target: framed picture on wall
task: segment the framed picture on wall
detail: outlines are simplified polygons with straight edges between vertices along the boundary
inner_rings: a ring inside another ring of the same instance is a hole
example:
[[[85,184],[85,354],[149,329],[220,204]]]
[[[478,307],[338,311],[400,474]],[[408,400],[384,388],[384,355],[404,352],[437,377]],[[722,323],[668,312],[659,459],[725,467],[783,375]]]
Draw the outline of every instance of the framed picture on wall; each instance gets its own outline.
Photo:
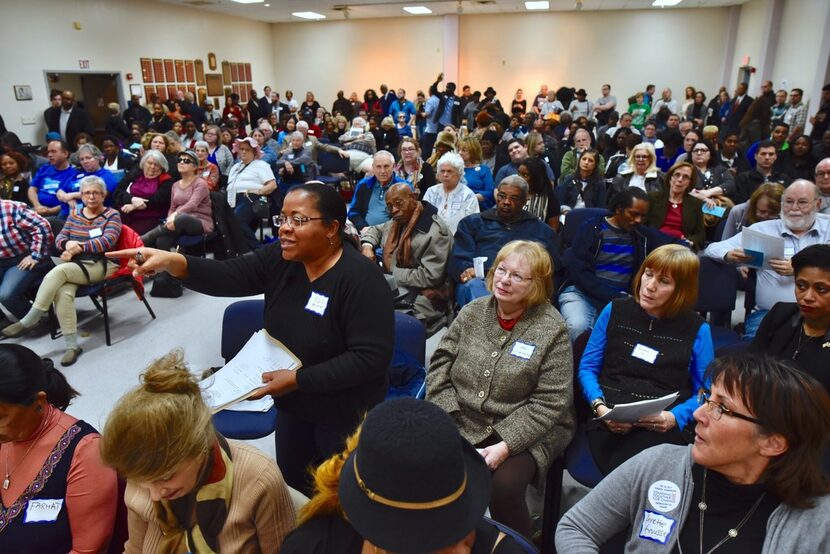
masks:
[[[241,101],[240,89],[239,84],[233,84],[232,87],[232,92],[235,94],[240,95],[240,103]]]
[[[156,94],[156,90],[154,86],[151,86],[145,85],[144,90],[144,97],[146,102],[149,102],[152,97],[152,96]]]
[[[163,86],[157,86],[156,89],[156,93],[159,98],[160,101],[166,101],[168,97],[167,94],[167,89],[166,87],[162,85]]]
[[[235,63],[231,63],[231,76],[232,76],[231,80],[232,82],[236,82],[240,81],[239,74],[239,64]]]
[[[130,84],[129,89],[130,87],[130,96],[135,95],[141,97],[143,93],[141,84]]]
[[[161,59],[152,59],[153,64],[154,82],[164,82],[165,78],[163,62]]]
[[[153,73],[152,63],[151,59],[147,58],[141,58],[140,61],[143,82],[148,83],[154,82]]]
[[[208,67],[210,71],[215,71],[217,67],[217,62],[215,54],[213,52],[209,52],[207,57],[208,61]]]
[[[200,106],[204,105],[205,102],[207,98],[206,88],[201,87],[197,89],[197,96],[198,102]]]
[[[33,99],[31,85],[14,85],[15,100],[20,101],[30,101]]]
[[[164,59],[165,77],[165,82],[175,82],[176,80],[175,76],[174,61],[171,59]]]
[[[224,83],[222,74],[215,73],[213,74],[207,74],[206,76],[207,96],[222,96],[224,92]]]
[[[195,81],[198,86],[205,86],[205,77],[204,64],[202,60],[198,59],[194,61],[195,71]]]
[[[194,61],[192,60],[185,60],[185,70],[186,80],[189,84],[195,82],[195,78]]]
[[[245,79],[247,81],[252,81],[252,77],[251,64],[249,63],[245,63],[244,65]]]
[[[175,66],[176,78],[176,82],[186,82],[185,65],[183,60],[175,60],[174,64]]]
[[[231,75],[231,64],[227,61],[222,61],[222,73],[224,82],[228,84],[232,82]]]

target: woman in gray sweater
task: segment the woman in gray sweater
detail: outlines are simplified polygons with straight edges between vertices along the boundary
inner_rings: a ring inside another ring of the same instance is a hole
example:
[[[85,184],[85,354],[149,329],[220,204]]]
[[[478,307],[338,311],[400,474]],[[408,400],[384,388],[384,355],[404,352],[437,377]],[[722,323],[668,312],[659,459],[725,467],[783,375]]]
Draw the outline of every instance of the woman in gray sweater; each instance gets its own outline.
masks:
[[[768,356],[746,355],[718,358],[710,365],[711,391],[701,391],[701,406],[693,413],[698,425],[693,446],[660,445],[640,453],[616,469],[563,517],[556,532],[556,547],[559,552],[597,552],[606,541],[627,529],[625,553],[671,553],[752,552],[783,554],[830,552],[830,482],[822,470],[820,458],[830,424],[830,396],[821,384],[788,363],[775,361]]]
[[[572,354],[564,320],[549,302],[552,292],[552,263],[545,249],[536,242],[512,241],[500,250],[487,276],[487,286],[494,296],[480,298],[464,307],[435,351],[427,377],[427,399],[437,404],[454,418],[463,437],[477,447],[493,474],[490,510],[493,518],[530,537],[533,531],[525,500],[525,488],[532,482],[543,482],[548,465],[567,447],[573,433]]]

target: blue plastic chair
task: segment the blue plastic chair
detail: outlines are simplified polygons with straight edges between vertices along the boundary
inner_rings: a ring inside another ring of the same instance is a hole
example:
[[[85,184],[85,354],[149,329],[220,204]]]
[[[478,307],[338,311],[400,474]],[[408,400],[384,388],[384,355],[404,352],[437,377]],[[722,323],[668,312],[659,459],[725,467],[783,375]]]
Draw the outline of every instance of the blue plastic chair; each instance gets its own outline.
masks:
[[[495,526],[506,535],[510,537],[528,554],[538,554],[538,551],[534,545],[525,537],[513,529],[499,522],[486,517],[484,519]]]
[[[700,262],[698,299],[694,310],[700,312],[732,312],[735,307],[737,292],[740,279],[734,266],[720,263],[707,257],[701,257]],[[741,337],[730,328],[712,325],[711,332],[715,351],[741,341]]]
[[[410,315],[395,311],[395,354],[394,359],[403,359],[409,358],[425,368],[426,344],[426,335],[424,325],[416,318]],[[423,399],[425,394],[425,371],[418,376],[412,379],[407,384],[392,388],[391,384],[386,399],[397,397],[408,396]]]
[[[225,310],[223,317],[221,341],[221,354],[226,362],[233,358],[241,349],[254,333],[263,328],[264,316],[264,299],[238,301],[228,306]],[[266,412],[240,412],[223,410],[213,415],[214,425],[218,432],[229,438],[243,440],[259,439],[273,433],[276,425],[277,409],[273,407]]]
[[[207,244],[214,239],[219,236],[217,232],[210,232],[199,235],[180,235],[177,241],[177,245],[183,248],[194,248],[201,245],[201,256],[206,258],[207,252]]]

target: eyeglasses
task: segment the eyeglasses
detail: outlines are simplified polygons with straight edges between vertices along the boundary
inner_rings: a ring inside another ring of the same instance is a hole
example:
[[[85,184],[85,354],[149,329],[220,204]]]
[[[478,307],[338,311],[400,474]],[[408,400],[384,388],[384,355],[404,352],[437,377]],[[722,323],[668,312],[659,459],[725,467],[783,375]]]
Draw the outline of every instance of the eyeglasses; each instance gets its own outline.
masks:
[[[815,173],[815,177],[818,178],[825,178],[830,177],[830,171],[816,171]]]
[[[273,225],[278,228],[284,226],[291,228],[296,227],[301,227],[310,221],[325,220],[328,218],[320,217],[293,216],[275,215],[272,219]]]
[[[528,277],[524,277],[519,274],[514,272],[510,272],[503,267],[499,266],[494,269],[494,274],[496,278],[501,279],[508,275],[511,282],[516,285],[519,285],[525,282],[531,281],[532,279]]]
[[[796,206],[801,210],[803,210],[813,204],[814,202],[803,199],[796,201],[790,199],[782,201],[782,206],[789,208]]]
[[[190,158],[179,158],[177,161],[177,163],[182,164],[188,164],[193,165],[194,163],[194,161]]]
[[[676,173],[673,173],[671,178],[672,180],[687,181],[691,181],[692,177],[689,175],[687,175],[675,172]]]
[[[764,424],[758,419],[730,410],[721,404],[710,399],[710,392],[703,389],[700,389],[698,393],[698,403],[702,405],[705,404],[710,413],[712,418],[716,421],[720,420],[723,414],[754,423],[760,425]]]
[[[81,195],[88,196],[103,196],[103,192],[96,190],[85,190],[87,191],[82,191]]]
[[[694,153],[708,153],[710,149],[706,148],[695,148],[691,151]]]

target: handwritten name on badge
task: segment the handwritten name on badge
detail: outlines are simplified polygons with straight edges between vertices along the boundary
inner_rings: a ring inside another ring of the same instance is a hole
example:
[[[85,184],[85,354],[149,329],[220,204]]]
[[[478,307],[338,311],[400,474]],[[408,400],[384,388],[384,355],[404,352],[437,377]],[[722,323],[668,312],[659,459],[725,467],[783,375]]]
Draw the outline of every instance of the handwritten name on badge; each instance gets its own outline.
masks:
[[[56,521],[63,504],[63,499],[37,499],[35,500],[30,500],[27,505],[24,523],[43,522],[52,522]]]
[[[327,296],[314,292],[312,292],[306,305],[305,309],[321,316],[325,313],[329,299]]]
[[[513,346],[511,351],[511,355],[527,360],[529,360],[535,350],[535,346],[531,344],[524,343],[519,341],[516,341]]]
[[[645,509],[639,537],[662,544],[666,544],[676,524],[675,520]]]
[[[644,345],[638,343],[634,348],[632,352],[632,356],[652,364],[654,363],[659,353],[658,351]]]

